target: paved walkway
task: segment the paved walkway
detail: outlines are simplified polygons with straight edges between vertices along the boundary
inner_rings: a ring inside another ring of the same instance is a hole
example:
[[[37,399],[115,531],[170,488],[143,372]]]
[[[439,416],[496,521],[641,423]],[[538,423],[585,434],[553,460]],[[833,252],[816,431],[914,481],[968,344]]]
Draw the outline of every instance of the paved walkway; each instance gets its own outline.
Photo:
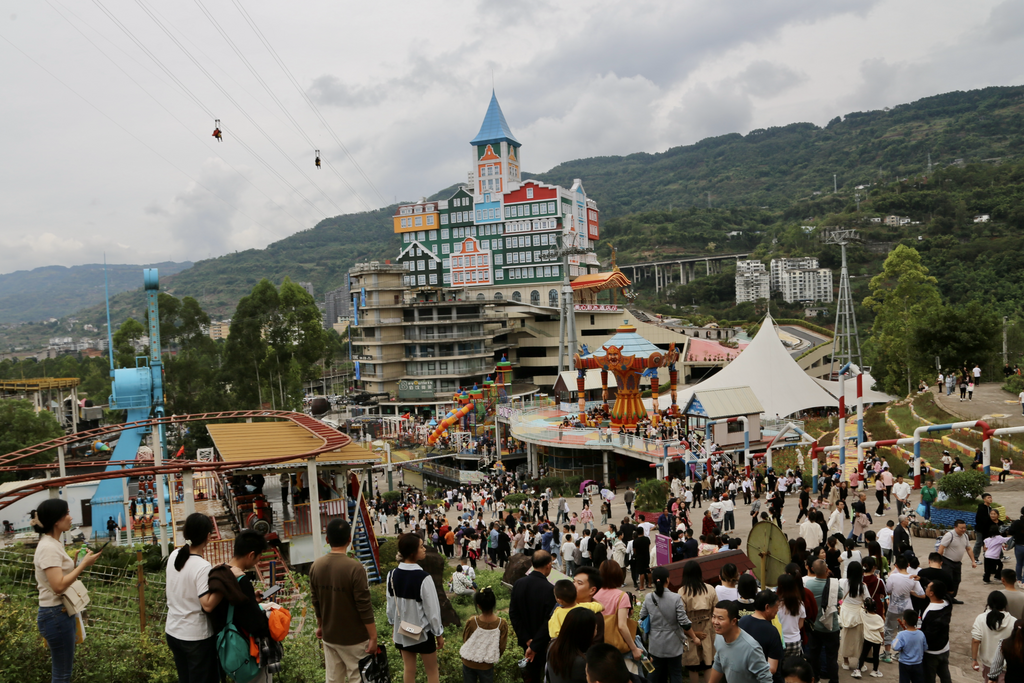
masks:
[[[972,400],[960,401],[958,389],[954,388],[954,393],[946,397],[945,392],[937,393],[936,388],[932,386],[931,391],[936,394],[936,403],[948,412],[965,420],[984,420],[992,426],[1024,426],[1024,418],[1017,397],[1001,389],[1001,383],[982,383],[976,387]]]

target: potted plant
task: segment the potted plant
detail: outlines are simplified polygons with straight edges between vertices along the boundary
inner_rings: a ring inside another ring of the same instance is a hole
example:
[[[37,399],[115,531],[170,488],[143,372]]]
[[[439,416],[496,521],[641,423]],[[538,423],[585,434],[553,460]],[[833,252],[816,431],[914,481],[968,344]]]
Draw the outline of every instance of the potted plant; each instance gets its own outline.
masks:
[[[641,482],[636,488],[635,508],[636,514],[642,517],[644,521],[655,523],[666,507],[670,490],[669,484],[662,479],[656,478]]]

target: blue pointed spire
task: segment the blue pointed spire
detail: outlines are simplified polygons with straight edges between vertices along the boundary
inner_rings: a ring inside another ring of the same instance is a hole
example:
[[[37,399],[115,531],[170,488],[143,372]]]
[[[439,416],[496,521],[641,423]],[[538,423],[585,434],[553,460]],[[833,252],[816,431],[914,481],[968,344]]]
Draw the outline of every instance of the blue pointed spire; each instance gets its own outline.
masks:
[[[494,91],[492,89],[492,96],[481,128],[477,135],[469,144],[476,145],[482,145],[505,141],[513,143],[517,146],[521,144],[513,135],[507,123],[497,99]]]

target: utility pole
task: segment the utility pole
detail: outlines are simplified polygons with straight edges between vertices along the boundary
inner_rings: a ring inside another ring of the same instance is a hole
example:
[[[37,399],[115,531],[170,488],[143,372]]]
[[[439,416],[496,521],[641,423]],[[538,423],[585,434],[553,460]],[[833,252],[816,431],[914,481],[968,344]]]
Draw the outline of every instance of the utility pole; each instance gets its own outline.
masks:
[[[834,174],[834,193],[837,193],[837,174]]]
[[[1007,316],[1003,316],[1003,321],[1002,350],[1002,354],[1004,366],[1008,365],[1008,356],[1007,333]]]
[[[711,207],[711,195],[710,191],[708,192],[707,193],[707,208],[710,209]]]

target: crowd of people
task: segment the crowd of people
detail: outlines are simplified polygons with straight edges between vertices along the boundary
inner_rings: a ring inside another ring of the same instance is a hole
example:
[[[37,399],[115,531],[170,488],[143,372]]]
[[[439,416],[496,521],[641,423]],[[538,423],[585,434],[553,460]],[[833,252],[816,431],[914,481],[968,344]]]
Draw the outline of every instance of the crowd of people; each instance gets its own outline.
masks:
[[[720,682],[838,680],[838,670],[847,668],[853,677],[882,676],[880,666],[898,662],[901,681],[949,681],[949,624],[966,568],[984,564],[982,580],[995,586],[971,629],[973,664],[984,678],[1013,681],[1024,668],[1024,516],[1007,526],[986,494],[973,520],[976,542],[970,543],[965,521],[958,521],[926,558],[916,556],[909,531],[912,515],[910,486],[877,457],[867,460],[863,477],[840,482],[835,465],[821,472],[821,492],[813,496],[800,469],[746,473],[726,459],[712,458],[710,471],[688,483],[672,477],[666,507],[654,518],[633,511],[637,493],[631,485],[620,496],[600,482],[584,489],[578,512],[570,509],[570,496],[534,490],[512,474],[498,475],[481,484],[453,486],[429,501],[422,492],[407,489],[396,499],[371,496],[372,518],[383,534],[396,535],[400,565],[386,576],[387,618],[395,647],[401,651],[405,680],[412,681],[421,662],[430,683],[439,680],[437,650],[445,646],[439,597],[433,578],[419,565],[430,547],[457,565],[447,590],[470,599],[478,613],[465,624],[461,654],[465,681],[488,683],[511,635],[523,649],[522,672],[527,681],[562,683],[625,681],[643,672],[650,681]],[[223,667],[217,637],[234,627],[257,653],[229,673],[237,680],[269,681],[280,662],[288,612],[256,591],[248,573],[266,548],[264,537],[244,530],[235,540],[233,560],[214,568],[203,555],[213,529],[208,516],[194,513],[184,521],[184,543],[168,559],[166,639],[182,682],[219,680]],[[358,680],[358,662],[378,650],[377,631],[364,567],[348,555],[353,533],[347,522],[335,518],[325,528],[330,551],[310,569],[310,595],[325,656],[328,681]],[[41,536],[35,559],[40,602],[39,626],[53,657],[53,681],[70,680],[75,642],[75,617],[65,598],[98,555],[90,552],[73,561],[56,540],[71,525],[66,502],[53,498],[39,506],[34,523]],[[797,532],[789,537],[791,564],[766,585],[726,561],[712,586],[695,559],[743,546],[733,533],[740,504],[751,518],[783,526],[788,498],[795,499]],[[476,585],[478,563],[502,568],[516,555],[526,555],[532,571],[513,585],[508,620],[495,612],[495,593]],[[683,563],[682,576],[670,586],[669,572],[656,561],[654,540],[667,535],[671,561]],[[935,497],[931,481],[919,492],[925,505]],[[1016,570],[1003,566],[1006,551],[1016,555]],[[895,505],[896,519],[883,522],[878,518]],[[612,501],[627,508],[616,521]],[[568,579],[548,580],[555,569]]]

